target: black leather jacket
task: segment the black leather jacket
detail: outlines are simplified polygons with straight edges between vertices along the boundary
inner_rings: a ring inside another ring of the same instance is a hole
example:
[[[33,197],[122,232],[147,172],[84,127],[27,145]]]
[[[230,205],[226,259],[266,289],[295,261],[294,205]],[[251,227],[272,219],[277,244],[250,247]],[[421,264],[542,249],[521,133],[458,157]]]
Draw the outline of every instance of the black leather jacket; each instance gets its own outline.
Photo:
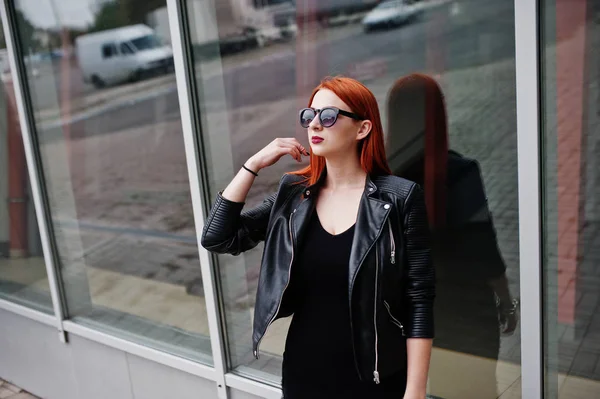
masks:
[[[364,194],[361,199],[356,224],[349,265],[348,298],[350,303],[355,366],[362,381],[376,380],[406,368],[406,338],[433,338],[434,269],[431,264],[429,233],[423,193],[417,184],[395,176],[367,177]],[[219,194],[204,227],[201,244],[209,251],[237,255],[256,246],[261,241],[265,241],[256,300],[253,333],[254,355],[258,358],[259,345],[269,325],[278,318],[288,316],[294,312],[285,296],[285,292],[297,248],[315,206],[316,195],[323,178],[313,186],[307,187],[299,176],[285,174],[281,180],[278,192],[268,197],[259,207],[242,212],[243,204],[227,200]]]

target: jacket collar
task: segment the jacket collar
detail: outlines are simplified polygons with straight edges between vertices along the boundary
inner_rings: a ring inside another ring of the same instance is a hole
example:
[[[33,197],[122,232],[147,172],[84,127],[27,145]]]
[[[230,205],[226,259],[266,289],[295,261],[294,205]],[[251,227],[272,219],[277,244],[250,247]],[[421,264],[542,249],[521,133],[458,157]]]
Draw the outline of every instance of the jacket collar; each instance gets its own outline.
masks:
[[[378,188],[372,180],[370,175],[367,175],[367,177],[365,185],[365,194],[368,196],[370,196],[376,192]]]

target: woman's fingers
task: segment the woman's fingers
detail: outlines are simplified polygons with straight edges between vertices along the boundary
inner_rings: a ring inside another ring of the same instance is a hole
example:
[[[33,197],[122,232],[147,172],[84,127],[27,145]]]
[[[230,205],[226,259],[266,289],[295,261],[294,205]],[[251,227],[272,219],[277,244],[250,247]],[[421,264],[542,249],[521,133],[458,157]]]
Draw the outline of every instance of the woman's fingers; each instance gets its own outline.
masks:
[[[300,153],[306,156],[310,155],[309,153],[303,145],[295,138],[284,138],[285,142],[290,144],[294,146],[298,149]]]
[[[290,149],[290,154],[299,162],[303,161],[302,160],[301,154],[298,148],[297,147],[293,147],[291,148]]]
[[[302,146],[290,140],[287,141],[280,144],[284,154],[288,153],[295,159],[299,162],[303,161],[302,160],[302,156],[306,151],[307,150],[302,150]]]

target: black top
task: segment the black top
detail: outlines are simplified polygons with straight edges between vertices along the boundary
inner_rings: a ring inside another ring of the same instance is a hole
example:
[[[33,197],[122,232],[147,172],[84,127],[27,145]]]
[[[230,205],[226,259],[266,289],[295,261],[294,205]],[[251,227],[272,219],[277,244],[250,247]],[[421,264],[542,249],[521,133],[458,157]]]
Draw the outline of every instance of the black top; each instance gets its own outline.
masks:
[[[351,338],[348,290],[348,268],[355,226],[339,234],[333,236],[323,228],[315,210],[312,215],[303,241],[299,246],[295,263],[293,264],[289,289],[290,300],[294,303],[295,312],[287,337],[283,363],[283,391],[285,399],[309,398],[401,398],[404,392],[406,378],[403,374],[383,381],[378,385],[371,381],[361,382],[355,365]]]

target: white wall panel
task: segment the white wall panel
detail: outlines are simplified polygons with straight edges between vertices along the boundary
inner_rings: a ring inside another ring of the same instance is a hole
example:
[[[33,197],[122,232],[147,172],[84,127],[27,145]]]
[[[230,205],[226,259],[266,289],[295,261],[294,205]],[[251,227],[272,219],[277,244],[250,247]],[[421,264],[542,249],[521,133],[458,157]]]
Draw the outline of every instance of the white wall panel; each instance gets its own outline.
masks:
[[[200,399],[217,398],[216,382],[200,378],[148,360],[132,355],[127,355],[133,394],[134,398],[139,399],[163,399],[167,398],[188,399]]]

